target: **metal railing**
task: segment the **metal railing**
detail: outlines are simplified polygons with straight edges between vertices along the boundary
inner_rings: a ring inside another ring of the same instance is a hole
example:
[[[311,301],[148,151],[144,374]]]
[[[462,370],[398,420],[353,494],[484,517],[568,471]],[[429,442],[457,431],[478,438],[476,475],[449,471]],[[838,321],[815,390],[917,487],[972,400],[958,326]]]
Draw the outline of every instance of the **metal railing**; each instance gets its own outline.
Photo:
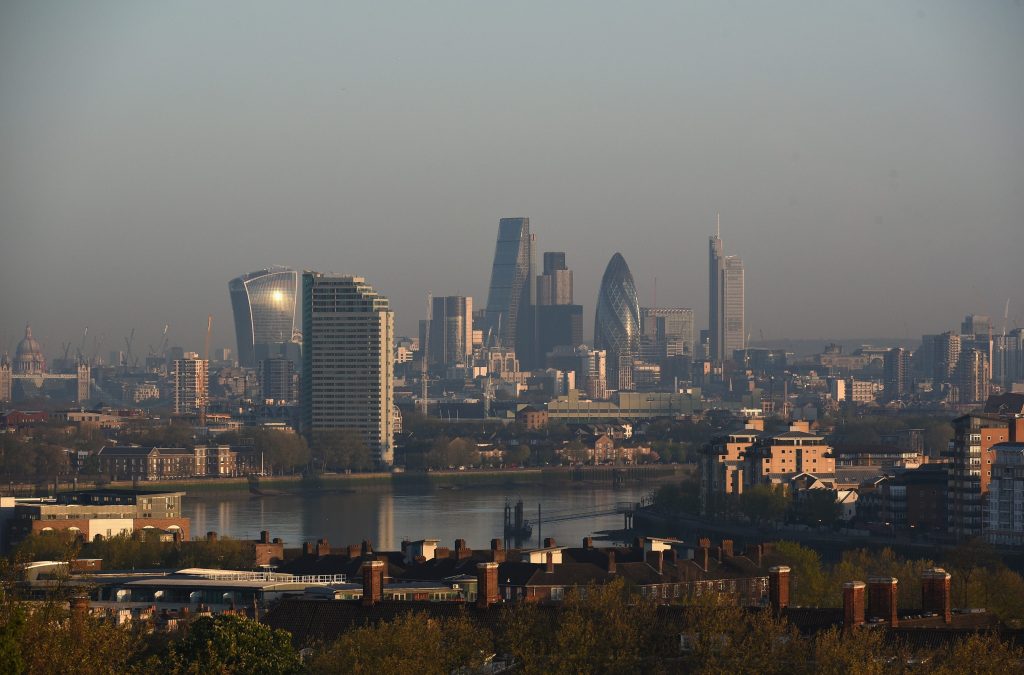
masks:
[[[347,575],[343,574],[327,575],[295,575],[283,573],[263,572],[240,572],[234,571],[221,573],[215,572],[207,572],[197,575],[198,578],[221,581],[265,581],[295,583],[347,583]]]

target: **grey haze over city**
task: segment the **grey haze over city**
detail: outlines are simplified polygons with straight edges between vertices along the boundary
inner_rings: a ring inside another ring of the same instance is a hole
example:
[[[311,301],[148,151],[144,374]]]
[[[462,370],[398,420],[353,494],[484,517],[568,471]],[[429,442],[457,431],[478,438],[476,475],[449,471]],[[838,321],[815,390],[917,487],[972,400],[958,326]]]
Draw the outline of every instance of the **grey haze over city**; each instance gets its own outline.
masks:
[[[426,293],[471,295],[484,306],[499,217],[529,216],[539,251],[566,250],[589,332],[601,274],[613,252],[622,251],[635,277],[643,305],[656,304],[694,307],[699,327],[707,320],[707,241],[720,211],[725,252],[744,257],[747,325],[753,338],[908,337],[954,329],[966,313],[990,314],[998,329],[1009,297],[1011,328],[1024,318],[1024,76],[1024,6],[1019,2],[966,2],[363,3],[245,2],[3,2],[0,14],[0,351],[12,350],[28,321],[51,355],[89,326],[115,350],[133,327],[142,350],[169,323],[171,343],[197,350],[213,313],[215,346],[235,346],[226,282],[234,276],[274,264],[362,275],[393,302],[399,334],[414,334]]]

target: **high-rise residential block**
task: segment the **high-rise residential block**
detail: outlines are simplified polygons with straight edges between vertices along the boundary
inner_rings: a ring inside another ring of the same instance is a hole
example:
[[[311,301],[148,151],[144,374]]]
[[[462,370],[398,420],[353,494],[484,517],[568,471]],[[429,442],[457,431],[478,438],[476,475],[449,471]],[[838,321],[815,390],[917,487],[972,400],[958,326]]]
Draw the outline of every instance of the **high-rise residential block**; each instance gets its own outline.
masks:
[[[1019,547],[1024,546],[1024,417],[1015,417],[1010,422],[1010,442],[995,445],[993,449],[995,457],[991,469],[991,477],[989,493],[987,499],[985,535],[990,544]]]
[[[189,415],[198,414],[207,405],[208,397],[208,380],[209,368],[207,360],[199,358],[198,354],[194,352],[186,352],[183,359],[178,359],[173,362],[173,412],[177,415]]]
[[[390,465],[393,461],[394,439],[393,365],[394,317],[387,299],[378,293],[361,277],[305,271],[302,280],[303,367],[301,392],[302,432],[311,437],[320,430],[357,430],[380,464]]]
[[[485,334],[489,332],[491,343],[515,349],[520,363],[527,369],[533,367],[535,344],[532,292],[534,264],[533,259],[533,238],[530,232],[529,218],[502,218],[499,222],[499,229],[492,269],[492,273],[486,310]]]
[[[743,349],[746,343],[745,326],[745,275],[742,260],[737,256],[725,256],[719,232],[709,238],[709,321],[708,325],[710,348],[710,360],[720,362],[730,358],[734,351]]]
[[[956,418],[953,422],[954,436],[947,454],[950,459],[947,504],[949,524],[949,532],[962,541],[982,534],[985,504],[992,476],[992,465],[996,458],[993,446],[1010,440],[1010,421],[1006,416],[977,413],[972,413]]]
[[[898,400],[911,393],[910,361],[911,356],[909,351],[903,348],[894,348],[885,353],[884,360],[884,393],[885,399],[891,401]]]
[[[978,349],[971,348],[963,351],[960,356],[957,371],[957,386],[960,403],[965,404],[979,403],[985,401],[989,394],[990,373],[988,353]]]
[[[229,282],[229,287],[237,339],[239,366],[253,368],[262,360],[282,356],[294,360],[298,366],[298,346],[302,339],[298,329],[297,304],[299,274],[296,270],[284,267],[273,267],[237,277]]]

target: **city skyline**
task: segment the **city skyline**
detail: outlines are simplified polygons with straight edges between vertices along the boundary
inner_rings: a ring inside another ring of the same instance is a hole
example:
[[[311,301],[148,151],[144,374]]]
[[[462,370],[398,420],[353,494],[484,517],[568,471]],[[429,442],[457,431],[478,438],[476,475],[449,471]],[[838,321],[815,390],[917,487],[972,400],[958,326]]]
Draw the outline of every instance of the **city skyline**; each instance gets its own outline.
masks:
[[[263,3],[205,7],[202,29],[185,5],[96,13],[82,4],[11,3],[0,10],[0,145],[4,148],[0,186],[0,283],[5,289],[0,348],[12,350],[29,322],[50,357],[89,326],[90,338],[106,333],[105,353],[135,327],[143,352],[167,323],[174,344],[201,346],[208,313],[214,315],[214,345],[233,345],[230,303],[220,289],[238,272],[277,264],[365,275],[392,299],[400,334],[415,335],[425,292],[486,298],[494,220],[510,213],[530,216],[540,250],[566,251],[573,262],[575,294],[590,327],[603,263],[617,249],[630,260],[643,304],[666,306],[692,307],[699,318],[707,315],[703,239],[721,210],[723,233],[747,266],[747,327],[753,338],[910,337],[947,330],[947,318],[972,312],[990,315],[1000,327],[1004,302],[1011,297],[1010,328],[1024,318],[1015,261],[1024,247],[1024,196],[1015,185],[1024,168],[1024,87],[1013,66],[1024,61],[1019,5],[931,3],[926,7],[819,7],[787,2],[740,11],[715,3],[654,6],[646,13],[626,13],[611,3],[588,3],[586,13],[548,7],[541,22],[508,8],[326,8],[304,15]],[[493,47],[514,36],[529,48],[514,54]],[[238,10],[246,13],[249,31],[236,31]]]

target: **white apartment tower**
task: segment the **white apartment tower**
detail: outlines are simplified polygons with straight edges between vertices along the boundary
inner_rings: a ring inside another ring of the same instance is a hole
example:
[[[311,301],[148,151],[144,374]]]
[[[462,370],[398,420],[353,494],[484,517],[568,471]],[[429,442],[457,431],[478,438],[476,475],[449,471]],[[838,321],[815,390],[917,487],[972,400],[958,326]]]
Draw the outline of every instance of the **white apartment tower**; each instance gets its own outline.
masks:
[[[320,430],[354,430],[360,433],[380,464],[389,465],[393,462],[394,440],[393,357],[394,319],[388,299],[379,294],[361,277],[305,271],[302,280],[303,369],[302,388],[302,432],[309,436]]]

